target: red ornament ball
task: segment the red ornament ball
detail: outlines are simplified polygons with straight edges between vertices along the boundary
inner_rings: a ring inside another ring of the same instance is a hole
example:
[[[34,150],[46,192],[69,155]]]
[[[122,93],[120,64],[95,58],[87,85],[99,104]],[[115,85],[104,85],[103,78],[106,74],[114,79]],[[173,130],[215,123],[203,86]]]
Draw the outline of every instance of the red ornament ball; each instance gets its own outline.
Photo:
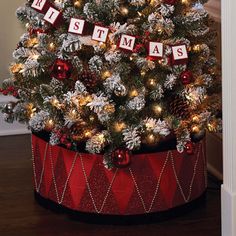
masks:
[[[165,4],[174,5],[177,3],[177,0],[164,0],[164,2]]]
[[[187,85],[193,82],[193,75],[191,71],[185,70],[187,71],[182,72],[180,76],[181,81],[183,85]]]
[[[189,142],[186,143],[185,148],[186,153],[190,155],[194,154],[194,147],[193,143],[189,141]]]
[[[112,161],[115,167],[120,168],[124,168],[130,165],[131,161],[131,153],[128,149],[124,148],[121,148],[117,149],[113,152],[111,156],[112,156]]]
[[[35,35],[41,34],[45,33],[45,30],[40,28],[30,28],[29,32],[30,36]]]
[[[72,73],[72,67],[71,63],[65,60],[59,59],[57,59],[51,67],[50,72],[51,70],[51,77],[55,78],[59,80],[62,80],[69,79]]]

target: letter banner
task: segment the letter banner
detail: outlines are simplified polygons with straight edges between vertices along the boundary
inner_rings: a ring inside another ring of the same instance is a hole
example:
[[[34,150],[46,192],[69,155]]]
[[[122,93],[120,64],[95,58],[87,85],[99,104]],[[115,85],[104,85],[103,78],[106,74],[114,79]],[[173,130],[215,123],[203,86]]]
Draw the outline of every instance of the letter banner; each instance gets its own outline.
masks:
[[[54,7],[52,5],[48,0],[34,0],[31,6],[34,10],[44,14],[44,20],[51,24],[55,27],[59,26],[62,21],[62,13]],[[187,48],[185,44],[180,44],[176,45],[170,45],[172,49],[172,57],[171,62],[173,65],[182,64],[186,64],[188,59],[188,52]],[[164,46],[162,42],[158,42],[148,41],[147,52],[148,53],[147,58],[152,58],[152,60],[157,60],[163,58],[164,54]],[[119,41],[118,48],[125,51],[134,52],[135,48],[136,38],[141,38],[132,35],[122,34]],[[109,28],[96,24],[95,23],[91,39],[93,40],[104,43],[106,42],[109,34]],[[79,35],[83,35],[84,31],[85,31],[86,27],[85,28],[87,22],[83,19],[71,18],[68,30],[68,32]]]

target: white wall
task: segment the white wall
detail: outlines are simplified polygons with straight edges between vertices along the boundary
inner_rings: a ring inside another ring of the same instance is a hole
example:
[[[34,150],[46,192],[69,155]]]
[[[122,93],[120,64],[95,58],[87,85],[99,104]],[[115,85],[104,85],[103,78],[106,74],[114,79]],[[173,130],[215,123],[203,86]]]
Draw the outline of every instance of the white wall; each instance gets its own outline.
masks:
[[[20,22],[16,19],[15,12],[18,7],[24,4],[27,0],[0,0],[0,27],[1,31],[0,36],[0,84],[5,79],[9,78],[10,74],[8,70],[9,66],[12,61],[12,53],[16,46],[19,41],[20,36],[24,33],[24,28]],[[20,134],[28,132],[24,125],[19,125],[21,124],[16,123],[12,125],[7,123],[3,121],[1,113],[0,116],[0,136],[5,135]],[[7,101],[11,100],[11,98],[5,97],[0,95],[0,104]]]
[[[236,39],[236,26],[235,28],[236,16],[235,12],[236,6],[236,0],[226,0],[222,2],[222,49],[223,47],[222,53],[223,57],[222,63],[223,73],[223,113],[224,117],[223,122],[224,127],[223,142],[224,146],[223,150],[224,168],[224,182],[222,188],[222,236],[236,236],[236,167],[236,108],[235,104],[236,98],[236,82],[235,77],[236,73],[235,60],[236,47],[235,43]]]
[[[18,7],[22,5],[27,1],[25,0],[1,0],[0,5],[0,27],[1,31],[0,36],[0,82],[9,77],[9,74],[8,69],[9,65],[12,61],[12,53],[16,46],[19,40],[19,37],[23,34],[24,30],[20,22],[16,19],[15,12]]]

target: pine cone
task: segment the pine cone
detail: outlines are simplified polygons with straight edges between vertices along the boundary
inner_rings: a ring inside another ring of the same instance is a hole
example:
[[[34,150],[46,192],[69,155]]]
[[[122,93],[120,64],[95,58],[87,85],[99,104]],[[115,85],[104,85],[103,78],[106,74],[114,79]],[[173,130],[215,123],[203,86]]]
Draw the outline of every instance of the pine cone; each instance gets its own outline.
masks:
[[[178,118],[184,119],[188,119],[190,116],[190,109],[188,104],[186,100],[185,100],[181,97],[180,96],[176,96],[170,103],[170,112]]]
[[[91,72],[92,71],[86,70],[85,70],[80,74],[78,79],[84,84],[89,92],[92,92],[97,86],[101,81],[101,80],[96,74]]]

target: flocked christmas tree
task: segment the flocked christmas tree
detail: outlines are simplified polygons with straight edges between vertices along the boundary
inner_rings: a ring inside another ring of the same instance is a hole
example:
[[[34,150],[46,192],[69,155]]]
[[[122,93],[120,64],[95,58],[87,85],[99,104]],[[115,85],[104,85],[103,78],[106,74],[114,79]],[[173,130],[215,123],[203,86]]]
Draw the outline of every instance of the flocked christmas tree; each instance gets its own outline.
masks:
[[[212,131],[221,131],[220,110],[220,83],[215,52],[215,31],[211,28],[212,22],[203,6],[206,0],[51,0],[28,0],[24,7],[17,9],[17,17],[25,24],[27,31],[21,38],[17,48],[13,53],[14,61],[10,67],[12,78],[4,81],[1,92],[6,95],[11,94],[18,98],[17,102],[6,104],[2,110],[8,122],[15,120],[28,123],[31,130],[49,138],[51,145],[62,145],[73,150],[104,154],[104,162],[109,168],[116,163],[116,158],[138,151],[150,151],[169,146],[168,141],[173,139],[178,151],[191,153],[194,143],[203,138],[207,130]]]

